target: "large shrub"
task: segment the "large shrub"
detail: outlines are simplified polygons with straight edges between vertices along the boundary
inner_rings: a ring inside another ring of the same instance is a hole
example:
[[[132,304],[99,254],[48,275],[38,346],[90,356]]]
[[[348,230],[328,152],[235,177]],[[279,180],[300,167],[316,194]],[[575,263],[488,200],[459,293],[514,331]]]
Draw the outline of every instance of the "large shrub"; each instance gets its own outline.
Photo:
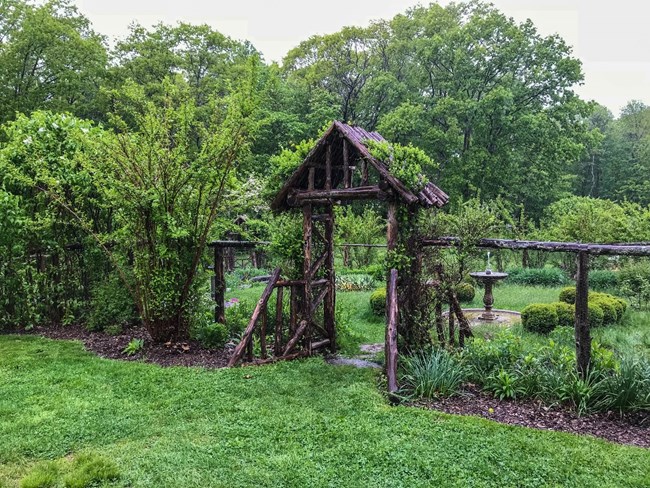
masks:
[[[591,328],[603,326],[604,322],[604,316],[603,308],[599,304],[592,302],[588,302],[588,323]]]
[[[110,326],[122,327],[137,319],[137,309],[133,297],[125,287],[117,275],[111,275],[104,280],[96,284],[92,291],[92,297],[91,308],[86,327],[90,330],[103,330]]]
[[[556,302],[552,304],[556,307],[555,308],[558,320],[558,327],[573,327],[575,324],[575,306],[564,302]]]
[[[570,304],[575,304],[576,292],[576,287],[575,286],[571,287],[566,287],[561,290],[559,296],[559,301],[564,302]]]
[[[546,334],[552,331],[558,324],[558,318],[555,305],[539,303],[537,304],[530,304],[522,310],[521,316],[523,328],[529,331],[542,334]]]
[[[455,290],[458,300],[463,303],[471,302],[475,296],[475,288],[471,284],[467,283],[461,283],[455,287]]]
[[[386,311],[386,288],[382,287],[375,290],[370,296],[370,306],[373,314],[380,316],[385,315]]]
[[[552,267],[546,267],[544,268],[515,268],[508,270],[508,282],[514,284],[532,286],[546,286],[551,287],[564,285],[569,281],[566,275],[561,269]]]
[[[614,290],[618,287],[619,281],[619,273],[609,270],[594,270],[589,272],[588,278],[589,288],[596,290]]]
[[[603,310],[603,325],[611,325],[616,323],[619,321],[617,300],[611,295],[600,293],[589,293],[589,302],[597,305]]]

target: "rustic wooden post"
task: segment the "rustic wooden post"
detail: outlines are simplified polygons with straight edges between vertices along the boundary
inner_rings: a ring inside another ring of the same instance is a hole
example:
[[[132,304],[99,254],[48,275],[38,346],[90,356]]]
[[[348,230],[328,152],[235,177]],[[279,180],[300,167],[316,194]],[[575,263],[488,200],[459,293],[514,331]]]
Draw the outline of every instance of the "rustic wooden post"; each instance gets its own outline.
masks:
[[[588,373],[590,364],[591,346],[591,341],[589,325],[588,296],[588,276],[589,256],[587,252],[579,252],[577,256],[577,276],[575,306],[575,333],[576,349],[577,369],[584,379]]]
[[[274,350],[273,354],[277,357],[282,351],[282,339],[283,317],[283,287],[278,287],[276,290],[276,310],[275,327]]]
[[[312,265],[312,204],[305,204],[303,207],[303,277],[304,281],[302,311],[302,320],[306,322],[306,326],[305,337],[308,342],[310,339],[309,330],[312,318],[312,277],[311,269]]]
[[[435,308],[435,319],[438,341],[440,345],[444,345],[445,341],[443,325],[442,306],[442,297],[438,296],[436,299]]]
[[[308,173],[308,189],[310,190],[314,190],[315,174],[315,169],[314,167],[310,167]]]
[[[398,274],[396,269],[391,269],[387,278],[386,313],[387,311],[386,320],[385,352],[386,372],[388,379],[388,390],[391,394],[397,391],[398,387],[397,376],[397,363],[398,359],[397,355],[398,345],[398,321],[399,315],[397,289],[397,282]],[[397,214],[397,202],[391,201],[388,206],[387,219],[387,248],[389,252],[395,250],[397,246],[398,229]]]
[[[325,190],[332,190],[332,154],[331,156],[332,149],[332,145],[328,143],[326,151],[325,184]]]
[[[449,304],[448,327],[448,344],[451,346],[455,346],[455,315],[453,312],[451,301]]]
[[[219,323],[225,324],[225,289],[224,256],[223,249],[220,245],[215,245],[214,250],[214,267],[215,289],[215,321]]]
[[[349,188],[351,185],[350,171],[349,164],[349,151],[347,139],[343,139],[343,172],[344,188]]]
[[[328,292],[325,298],[324,311],[324,325],[330,341],[329,347],[332,352],[336,352],[336,327],[335,320],[336,298],[335,280],[334,257],[334,210],[332,205],[329,205],[326,212],[328,216],[324,223],[325,227],[325,237],[327,249],[326,250],[327,256],[325,262],[326,269],[325,276],[328,281],[327,286]]]
[[[387,317],[386,340],[386,356],[385,360],[386,364],[386,372],[388,380],[388,391],[390,394],[394,393],[398,390],[397,373],[398,351],[397,338],[398,316],[397,282],[398,274],[397,269],[391,269],[388,282],[387,293]]]
[[[267,359],[267,347],[266,343],[267,325],[268,308],[269,307],[265,306],[262,312],[261,321],[260,334],[260,354],[262,359]]]

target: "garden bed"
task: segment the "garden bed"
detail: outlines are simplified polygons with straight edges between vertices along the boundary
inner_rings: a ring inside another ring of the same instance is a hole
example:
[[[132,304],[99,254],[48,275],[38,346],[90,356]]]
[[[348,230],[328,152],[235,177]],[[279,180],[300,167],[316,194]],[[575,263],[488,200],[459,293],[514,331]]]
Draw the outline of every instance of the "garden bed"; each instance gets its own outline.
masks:
[[[457,415],[471,415],[483,417],[501,423],[528,427],[536,429],[558,431],[598,437],[621,444],[650,448],[650,413],[627,414],[622,416],[615,412],[578,416],[574,411],[560,407],[550,407],[539,401],[531,400],[499,400],[473,385],[467,385],[460,396],[435,399],[421,399],[411,403],[410,405]]]
[[[76,340],[82,341],[86,349],[104,358],[132,361],[139,360],[164,366],[191,366],[211,368],[218,368],[225,367],[232,352],[230,348],[214,349],[208,349],[202,346],[198,341],[190,340],[186,342],[159,344],[153,343],[147,331],[142,327],[135,327],[124,330],[120,335],[109,335],[103,332],[93,332],[79,325],[68,325],[70,326],[46,327],[35,327],[28,331],[16,331],[16,333],[31,334],[53,339]],[[128,344],[135,339],[144,341],[142,349],[131,355],[127,355],[124,351]]]

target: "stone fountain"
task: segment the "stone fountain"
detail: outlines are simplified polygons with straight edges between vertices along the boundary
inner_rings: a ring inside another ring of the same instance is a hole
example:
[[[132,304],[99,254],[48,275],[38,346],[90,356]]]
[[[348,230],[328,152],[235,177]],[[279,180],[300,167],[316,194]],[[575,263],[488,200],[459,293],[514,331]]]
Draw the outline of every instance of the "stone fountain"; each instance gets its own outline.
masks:
[[[499,317],[491,311],[494,300],[492,290],[493,284],[498,281],[504,279],[508,276],[508,273],[497,272],[493,272],[490,267],[490,251],[487,254],[487,266],[485,271],[479,272],[473,272],[469,274],[471,276],[483,284],[485,289],[483,301],[485,308],[483,313],[477,318],[482,321],[493,321]]]

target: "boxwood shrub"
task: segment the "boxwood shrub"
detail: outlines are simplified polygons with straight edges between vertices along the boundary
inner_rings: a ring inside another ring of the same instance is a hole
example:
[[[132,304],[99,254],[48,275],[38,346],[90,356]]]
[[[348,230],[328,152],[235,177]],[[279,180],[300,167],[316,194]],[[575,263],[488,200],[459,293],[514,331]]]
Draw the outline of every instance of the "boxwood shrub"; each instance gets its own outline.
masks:
[[[373,314],[380,316],[385,315],[386,309],[386,288],[382,287],[375,290],[370,296],[370,306]]]
[[[457,285],[455,289],[456,294],[459,301],[465,303],[470,302],[474,299],[475,295],[475,288],[471,284],[467,283],[462,283]]]
[[[575,304],[576,292],[576,288],[575,286],[573,287],[566,287],[561,290],[559,296],[559,301],[564,302],[570,304]]]
[[[556,302],[552,304],[555,306],[558,322],[558,326],[563,327],[574,327],[575,323],[575,306],[564,302]]]
[[[538,303],[528,305],[522,310],[521,317],[524,329],[534,333],[546,334],[552,331],[558,324],[558,317],[555,305],[553,304]]]

